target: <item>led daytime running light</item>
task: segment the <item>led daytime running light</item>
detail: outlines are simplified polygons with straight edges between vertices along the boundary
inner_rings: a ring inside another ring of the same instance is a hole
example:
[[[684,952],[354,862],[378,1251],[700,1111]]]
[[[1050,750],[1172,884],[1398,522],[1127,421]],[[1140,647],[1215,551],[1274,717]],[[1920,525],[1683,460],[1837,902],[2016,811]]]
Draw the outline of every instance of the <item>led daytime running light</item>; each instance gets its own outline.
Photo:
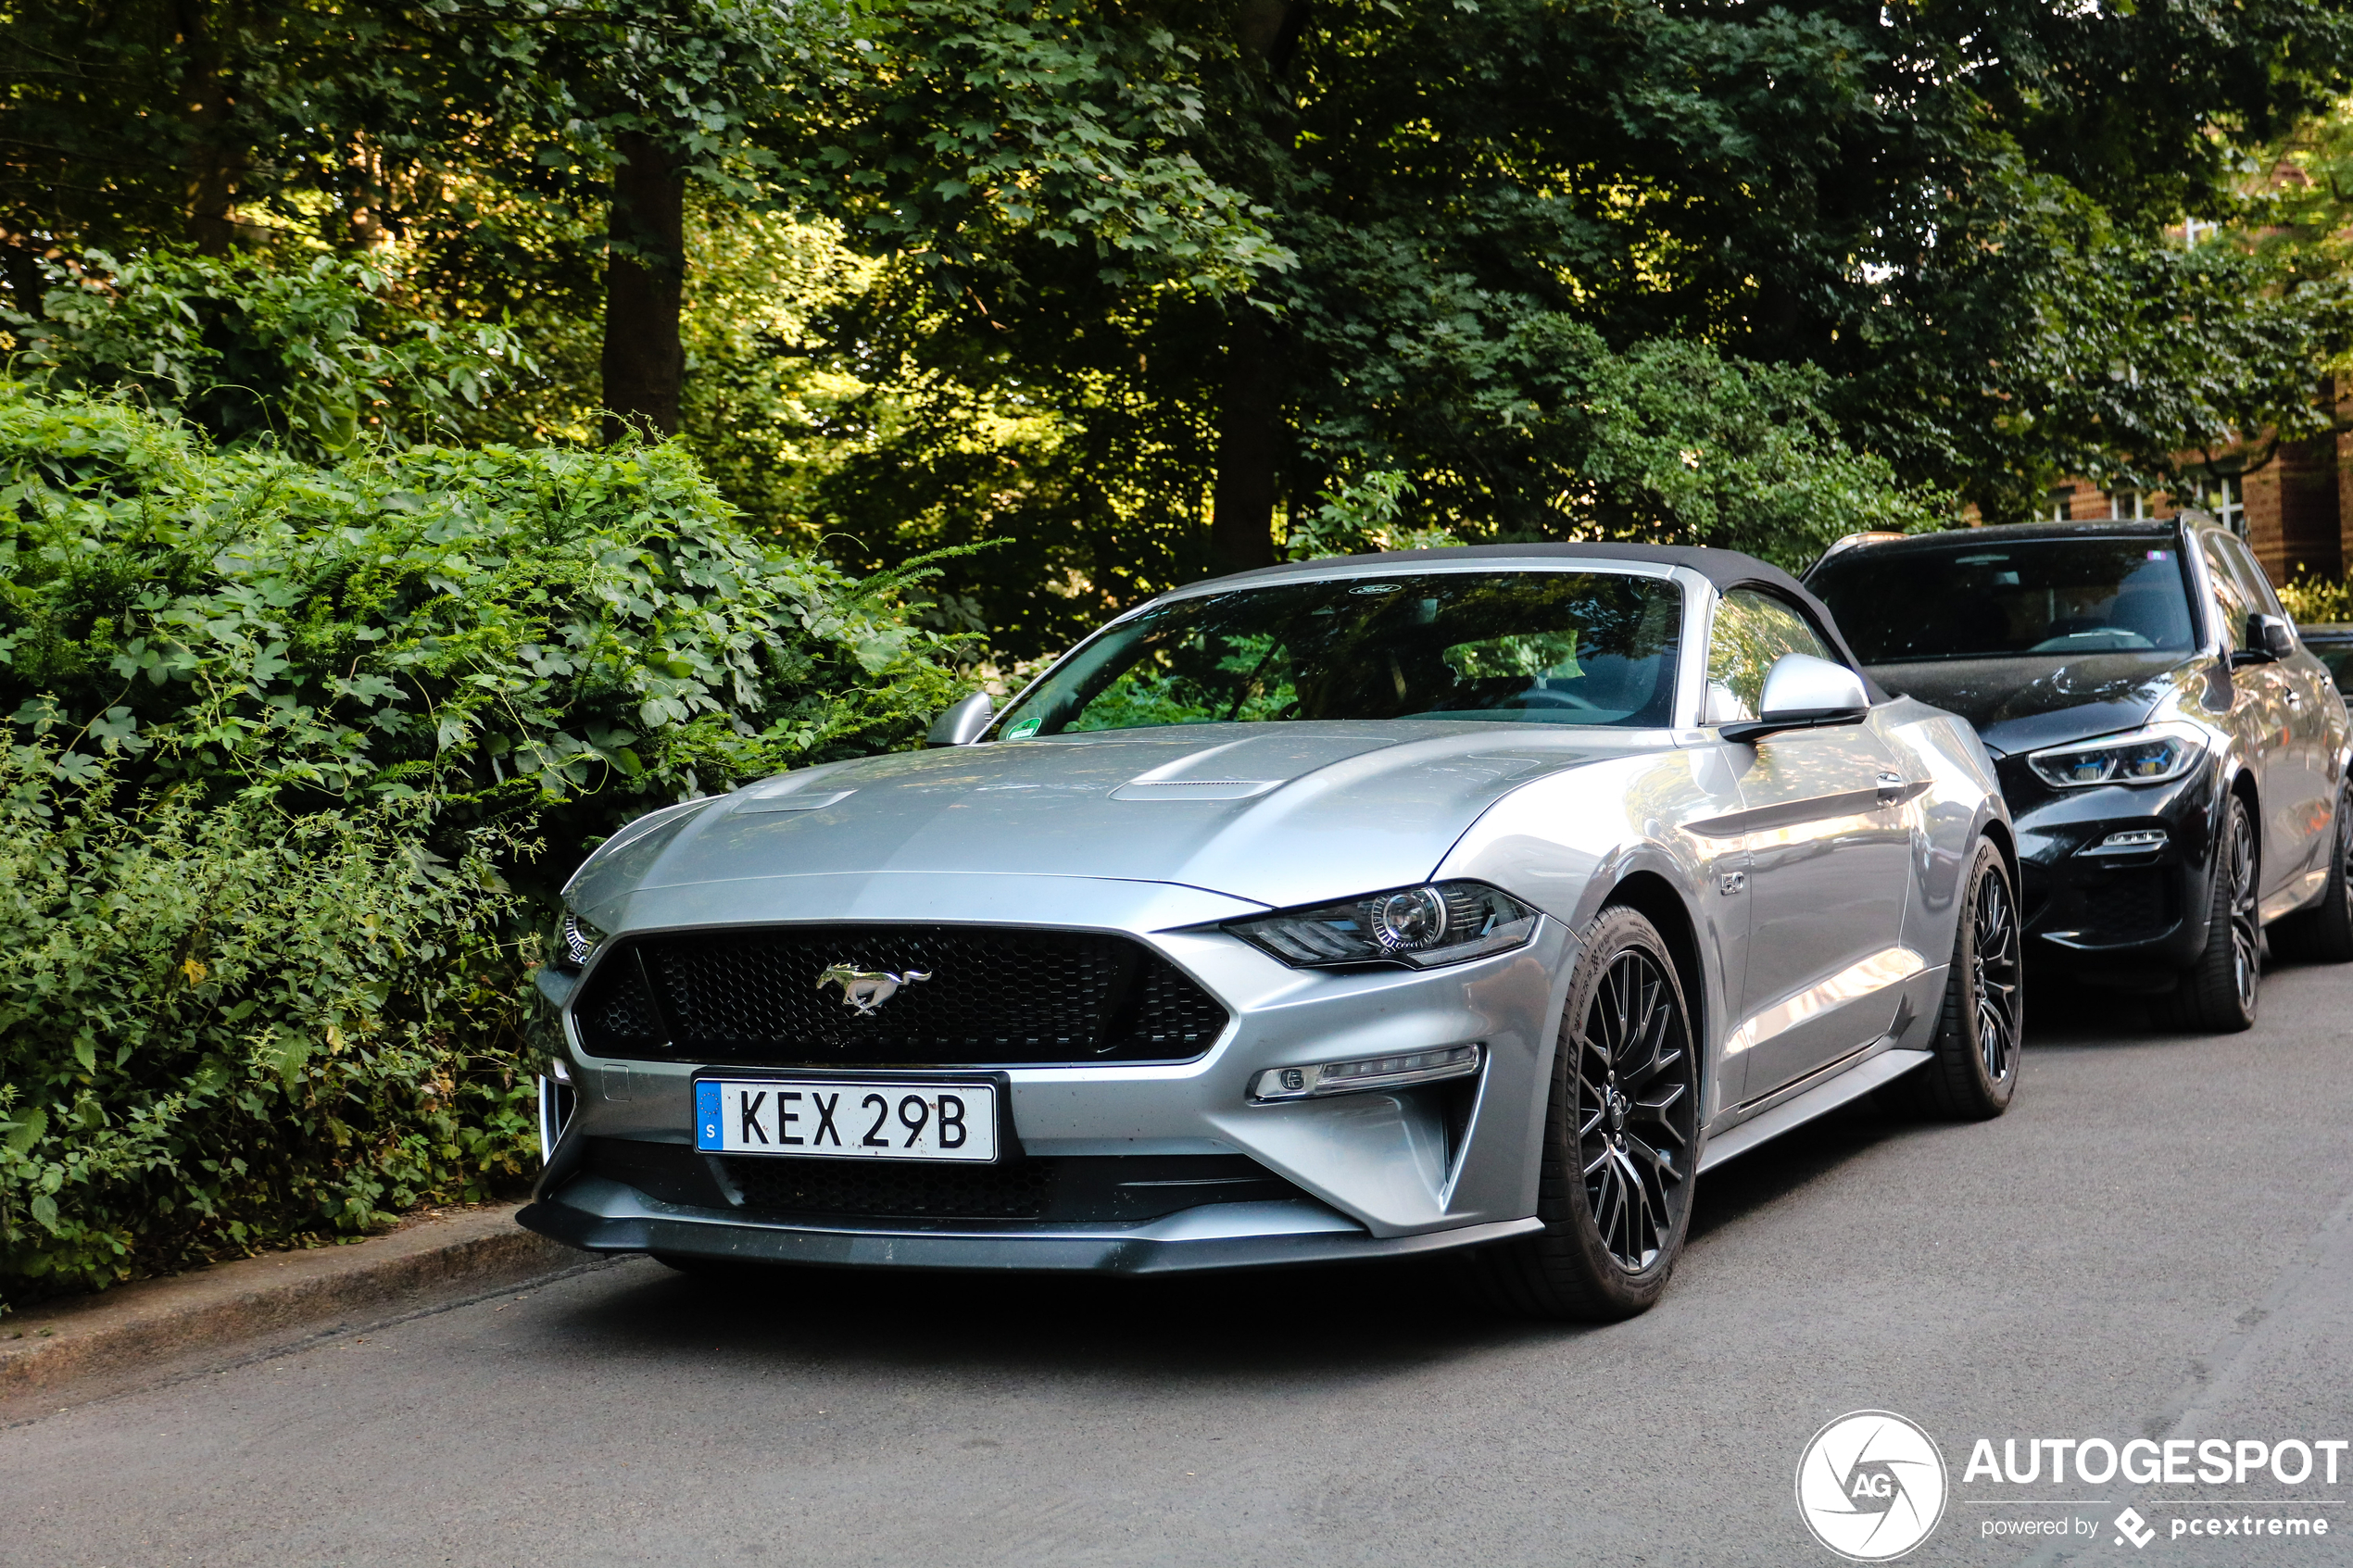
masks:
[[[1256,1076],[1250,1096],[1255,1101],[1294,1100],[1443,1081],[1476,1074],[1483,1054],[1483,1045],[1476,1043],[1342,1062],[1265,1070]]]

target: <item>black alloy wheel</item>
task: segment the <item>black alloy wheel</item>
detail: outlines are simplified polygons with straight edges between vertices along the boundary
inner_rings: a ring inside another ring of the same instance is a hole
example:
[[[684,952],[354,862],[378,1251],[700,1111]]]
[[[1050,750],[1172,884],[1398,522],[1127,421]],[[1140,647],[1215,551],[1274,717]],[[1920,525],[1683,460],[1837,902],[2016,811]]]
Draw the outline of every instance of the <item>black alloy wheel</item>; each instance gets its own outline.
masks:
[[[2235,806],[2232,815],[2229,872],[2231,892],[2230,930],[2233,978],[2237,1000],[2252,1020],[2259,981],[2262,941],[2258,911],[2258,855],[2251,819],[2243,806]]]
[[[2212,875],[2206,950],[2180,977],[2174,991],[2152,1000],[2152,1013],[2161,1023],[2190,1033],[2238,1033],[2256,1022],[2263,939],[2256,905],[2259,860],[2252,817],[2244,800],[2234,794],[2230,799],[2225,828],[2218,843]]]
[[[1540,1234],[1483,1250],[1467,1261],[1475,1278],[1498,1303],[1532,1316],[1595,1321],[1624,1319],[1648,1309],[1665,1289],[1687,1231],[1699,1140],[1698,1052],[1681,985],[1666,944],[1645,916],[1623,907],[1605,909],[1591,929],[1570,985],[1554,1066],[1539,1196]]]
[[[1578,1158],[1587,1202],[1604,1248],[1629,1275],[1653,1266],[1675,1233],[1674,1209],[1687,1198],[1695,1094],[1687,1080],[1692,1054],[1678,999],[1671,995],[1666,967],[1637,947],[1618,952],[1604,972],[1577,1042],[1576,1078]]]
[[[1917,1109],[1941,1116],[1982,1121],[2004,1113],[2014,1096],[2019,1074],[2023,1019],[2021,932],[2009,866],[1997,846],[1982,838],[1967,868],[1945,991],[1927,1066],[1899,1083],[1896,1101],[1908,1098]]]
[[[2340,794],[2334,810],[2327,880],[2320,903],[2278,922],[2272,928],[2274,949],[2305,960],[2328,963],[2353,961],[2353,789]]]
[[[2004,877],[1990,873],[1981,884],[1972,917],[1970,987],[1979,1059],[1988,1079],[1999,1083],[2010,1078],[2014,1071],[2020,1033],[2021,999],[2019,927],[2015,906]]]

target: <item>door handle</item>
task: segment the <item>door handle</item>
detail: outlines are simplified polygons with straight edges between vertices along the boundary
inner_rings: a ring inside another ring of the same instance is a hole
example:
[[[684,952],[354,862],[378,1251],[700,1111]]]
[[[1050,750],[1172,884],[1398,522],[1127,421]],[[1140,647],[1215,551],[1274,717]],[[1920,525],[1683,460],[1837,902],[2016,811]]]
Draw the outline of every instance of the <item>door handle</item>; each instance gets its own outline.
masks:
[[[1877,774],[1877,795],[1880,801],[1885,803],[1895,801],[1905,793],[1906,782],[1900,775],[1892,772],[1882,771]]]

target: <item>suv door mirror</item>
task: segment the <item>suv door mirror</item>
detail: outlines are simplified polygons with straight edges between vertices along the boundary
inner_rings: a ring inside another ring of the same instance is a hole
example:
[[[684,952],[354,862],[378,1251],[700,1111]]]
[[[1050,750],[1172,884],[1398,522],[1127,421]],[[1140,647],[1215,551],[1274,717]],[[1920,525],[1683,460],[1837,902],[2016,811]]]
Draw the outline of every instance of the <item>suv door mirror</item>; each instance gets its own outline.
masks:
[[[935,720],[926,736],[925,745],[931,747],[960,746],[974,744],[994,717],[993,704],[986,692],[975,692],[943,712]]]
[[[2260,642],[2277,659],[2286,659],[2294,653],[2296,648],[2295,633],[2291,623],[2282,617],[2266,614],[2256,617],[2260,624]]]
[[[2261,613],[2248,615],[2241,649],[2232,659],[2233,665],[2277,661],[2291,656],[2296,647],[2293,626],[2283,617]]]
[[[1859,723],[1868,716],[1869,701],[1860,677],[1843,665],[1806,654],[1789,653],[1777,659],[1768,671],[1761,692],[1759,719],[1721,725],[1718,732],[1727,741],[1750,742],[1779,731]]]

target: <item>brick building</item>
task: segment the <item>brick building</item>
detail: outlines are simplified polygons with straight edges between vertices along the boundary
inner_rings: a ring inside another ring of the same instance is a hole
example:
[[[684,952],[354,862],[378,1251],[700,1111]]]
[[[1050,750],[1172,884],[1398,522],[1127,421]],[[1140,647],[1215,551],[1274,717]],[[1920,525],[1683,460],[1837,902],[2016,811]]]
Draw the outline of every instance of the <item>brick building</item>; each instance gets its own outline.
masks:
[[[2182,501],[2214,514],[2246,538],[2276,586],[2302,577],[2343,582],[2353,560],[2353,433],[2285,445],[2273,461],[2242,478],[2220,482]],[[2161,492],[2105,491],[2088,483],[2076,482],[2053,488],[2038,515],[2055,521],[2168,516],[2177,509],[2172,496]]]

